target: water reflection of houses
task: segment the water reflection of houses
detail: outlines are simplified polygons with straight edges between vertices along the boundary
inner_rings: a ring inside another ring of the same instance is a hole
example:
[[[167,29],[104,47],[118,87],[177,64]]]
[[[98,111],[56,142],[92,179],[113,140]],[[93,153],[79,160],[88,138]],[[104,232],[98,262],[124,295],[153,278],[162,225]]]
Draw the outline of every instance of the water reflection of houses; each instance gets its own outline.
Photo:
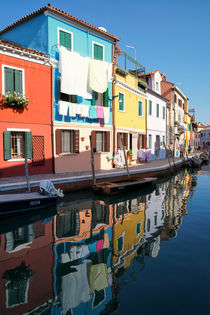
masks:
[[[1,293],[0,306],[1,314],[22,314],[43,304],[54,297],[52,282],[53,258],[53,248],[52,221],[38,221],[25,226],[18,225],[19,221],[18,218],[15,226],[0,236],[0,263],[1,267],[0,276],[0,295]],[[43,261],[40,260],[44,257]]]
[[[187,208],[186,210],[187,199],[189,195],[191,186],[191,177],[186,170],[172,177],[167,183],[166,192],[166,198],[165,202],[166,208],[166,216],[164,226],[162,230],[161,236],[161,240],[168,240],[169,238],[173,238],[177,236],[177,231],[180,227],[182,223],[182,218],[187,215]]]
[[[55,218],[54,223],[55,247],[54,289],[58,303],[54,306],[59,314],[65,314],[73,310],[74,314],[81,314],[90,312],[98,314],[104,309],[105,305],[112,297],[112,278],[110,265],[111,259],[112,215],[111,207],[102,201],[88,200],[82,200],[79,202],[71,202],[64,204]]]

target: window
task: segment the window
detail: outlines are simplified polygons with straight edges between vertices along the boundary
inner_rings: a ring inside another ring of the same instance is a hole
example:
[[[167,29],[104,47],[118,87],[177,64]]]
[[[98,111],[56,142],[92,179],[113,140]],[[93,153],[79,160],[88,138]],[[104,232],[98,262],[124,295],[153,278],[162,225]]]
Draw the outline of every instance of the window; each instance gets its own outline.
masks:
[[[164,120],[166,115],[165,114],[165,107],[163,105],[163,118]]]
[[[182,100],[180,98],[178,101],[178,104],[181,108],[182,106]]]
[[[124,94],[120,93],[119,94],[119,111],[125,111],[125,105]]]
[[[138,224],[137,222],[136,230],[136,234],[139,235],[141,231],[141,222],[139,222]]]
[[[61,132],[61,137],[62,145],[61,143],[62,149],[62,153],[73,153],[74,151],[74,131],[72,130],[68,131],[70,130],[64,130],[62,131]]]
[[[138,116],[141,116],[142,118],[143,114],[143,105],[141,101],[138,101]]]
[[[65,130],[57,129],[55,134],[56,136],[56,154],[64,154],[62,155],[74,153],[79,153],[79,130]]]
[[[106,152],[106,132],[101,132],[97,131],[96,134],[96,152]]]
[[[4,160],[21,160],[25,158],[25,154],[28,159],[32,159],[32,134],[31,132],[19,131],[11,131],[9,130],[4,132]]]
[[[152,102],[153,101],[149,100],[148,107],[148,114],[151,115],[152,115]]]
[[[122,251],[124,246],[124,231],[121,236],[117,239],[117,244],[118,252]]]
[[[24,94],[24,87],[23,83],[24,75],[24,71],[20,69],[16,68],[6,67],[8,66],[3,66],[4,76],[3,89],[3,93],[11,92],[15,92],[19,93]]]
[[[159,91],[159,82],[156,82],[156,91]]]
[[[159,104],[156,104],[156,117],[159,117]]]
[[[149,147],[150,150],[152,147],[152,135],[149,135],[148,143]]]
[[[62,78],[58,77],[58,100],[64,101],[68,102],[77,103],[77,95],[71,95],[64,93],[61,92],[61,79]]]
[[[92,137],[92,141],[93,151],[96,152],[110,152],[110,132],[106,131],[92,131],[91,135]]]
[[[108,87],[107,90],[103,93],[99,93],[95,91],[92,91],[92,105],[98,106],[102,106],[107,107],[109,106],[109,102]]]
[[[73,51],[72,46],[72,42],[73,34],[70,32],[69,32],[59,29],[59,45],[64,47],[71,51],[72,49]]]
[[[147,232],[151,231],[150,230],[151,221],[148,217],[147,224]]]
[[[156,211],[154,214],[155,214],[154,217],[154,225],[157,225],[157,220],[158,216]]]
[[[103,61],[104,59],[104,46],[101,45],[96,43],[93,43],[93,58],[99,60]]]
[[[174,97],[174,101],[176,104],[177,100],[177,95],[175,93]]]

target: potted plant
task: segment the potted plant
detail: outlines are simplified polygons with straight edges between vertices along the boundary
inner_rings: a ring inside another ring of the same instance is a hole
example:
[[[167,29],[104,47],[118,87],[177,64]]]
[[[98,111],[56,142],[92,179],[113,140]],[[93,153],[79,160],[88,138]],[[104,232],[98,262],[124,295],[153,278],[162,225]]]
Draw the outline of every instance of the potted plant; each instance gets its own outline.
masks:
[[[4,103],[8,105],[8,106],[21,107],[27,107],[29,103],[29,99],[20,93],[16,92],[6,92],[6,93],[2,95],[2,97],[4,101]]]
[[[130,148],[127,152],[127,157],[128,165],[131,165],[132,156],[133,154],[132,155],[132,151]]]

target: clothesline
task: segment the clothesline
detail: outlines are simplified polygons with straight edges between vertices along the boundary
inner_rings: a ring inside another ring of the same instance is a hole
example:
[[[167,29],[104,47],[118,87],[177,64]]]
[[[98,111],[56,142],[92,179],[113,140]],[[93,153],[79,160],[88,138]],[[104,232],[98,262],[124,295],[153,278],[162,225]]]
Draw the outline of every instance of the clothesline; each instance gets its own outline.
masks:
[[[88,105],[78,104],[69,102],[61,101],[59,101],[59,114],[65,116],[69,115],[71,117],[76,117],[76,115],[79,115],[80,117],[92,119],[104,119],[104,122],[107,123],[109,122],[110,114],[110,108],[112,107],[107,107]]]

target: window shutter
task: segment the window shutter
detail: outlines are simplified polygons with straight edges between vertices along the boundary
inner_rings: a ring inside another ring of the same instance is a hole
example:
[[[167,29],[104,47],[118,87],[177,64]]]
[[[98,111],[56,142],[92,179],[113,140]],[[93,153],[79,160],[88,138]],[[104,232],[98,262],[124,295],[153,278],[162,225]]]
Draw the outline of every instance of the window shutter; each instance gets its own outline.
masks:
[[[117,150],[119,148],[120,144],[120,133],[117,133]]]
[[[26,132],[25,135],[25,156],[29,159],[33,158],[32,157],[32,132]]]
[[[92,90],[92,105],[95,105],[95,92],[96,91]]]
[[[148,136],[144,135],[142,137],[142,148],[146,149],[147,145],[147,137]]]
[[[11,132],[9,131],[5,131],[4,134],[4,160],[8,160],[11,159]]]
[[[9,68],[6,68],[5,66],[4,70],[5,84],[5,92],[10,92],[8,91],[13,92],[14,90],[14,84],[13,69]]]
[[[72,95],[71,98],[71,102],[73,103],[77,103],[77,95]]]
[[[96,132],[94,131],[91,132],[92,142],[93,152],[96,152]]]
[[[140,100],[138,103],[138,115],[141,116],[142,116],[142,103]]]
[[[126,133],[123,134],[124,140],[124,145],[126,148],[127,150],[128,148],[128,134]]]
[[[110,132],[106,132],[106,152],[110,152]]]
[[[98,46],[98,58],[99,60],[103,60],[103,47],[102,46]]]
[[[94,44],[94,59],[98,59],[98,45]]]
[[[107,89],[103,94],[103,106],[108,107],[108,87]]]
[[[79,153],[79,143],[80,145],[79,140],[79,130],[74,130],[74,153]]]
[[[59,34],[60,38],[60,46],[63,46],[70,50],[71,50],[71,34],[60,30]]]
[[[58,96],[58,100],[61,100],[61,77],[58,77],[57,82],[58,92],[57,90]]]
[[[15,92],[23,94],[21,93],[23,93],[22,80],[22,71],[20,70],[14,70],[15,72],[15,76],[14,74],[15,78]]]
[[[139,151],[140,147],[140,135],[138,135],[137,148]]]
[[[61,129],[57,129],[55,132],[56,144],[56,153],[57,155],[61,153],[62,152],[61,141]]]

